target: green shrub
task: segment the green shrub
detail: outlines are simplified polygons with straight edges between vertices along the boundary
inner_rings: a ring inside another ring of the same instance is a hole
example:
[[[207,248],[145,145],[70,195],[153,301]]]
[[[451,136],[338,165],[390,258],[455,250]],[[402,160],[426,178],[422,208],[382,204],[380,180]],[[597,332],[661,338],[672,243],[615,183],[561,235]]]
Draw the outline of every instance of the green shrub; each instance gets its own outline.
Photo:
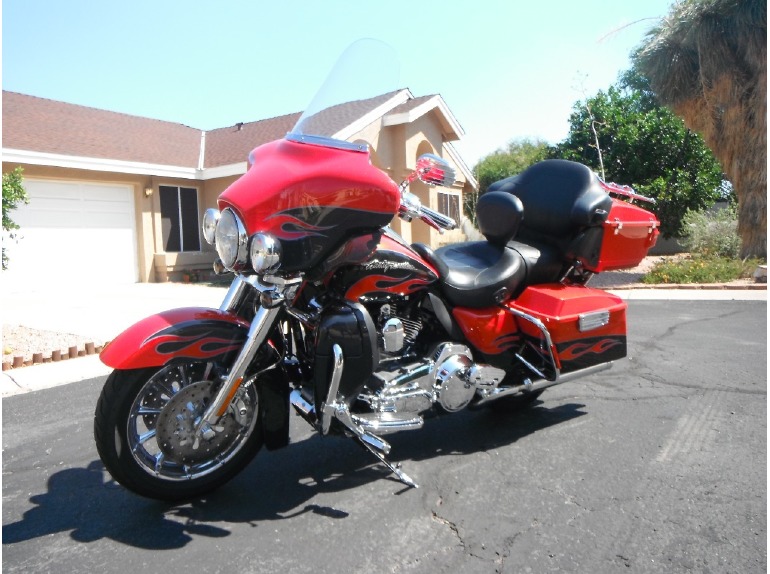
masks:
[[[23,186],[23,171],[21,167],[16,167],[13,172],[2,173],[2,218],[3,242],[5,242],[6,237],[11,240],[15,240],[17,236],[14,231],[20,228],[10,217],[10,213],[21,203],[25,204],[29,202],[26,191]],[[3,245],[2,250],[2,269],[6,270],[9,262]]]
[[[744,261],[734,258],[711,256],[696,255],[686,259],[662,262],[655,265],[651,271],[642,278],[642,283],[653,284],[719,283],[729,282],[738,279],[751,277],[761,260],[753,259]]]
[[[709,257],[738,258],[740,253],[741,241],[737,231],[738,218],[737,213],[737,207],[733,204],[723,209],[716,209],[708,211],[687,211],[683,220],[683,229],[685,236],[682,242],[684,247],[691,253]]]

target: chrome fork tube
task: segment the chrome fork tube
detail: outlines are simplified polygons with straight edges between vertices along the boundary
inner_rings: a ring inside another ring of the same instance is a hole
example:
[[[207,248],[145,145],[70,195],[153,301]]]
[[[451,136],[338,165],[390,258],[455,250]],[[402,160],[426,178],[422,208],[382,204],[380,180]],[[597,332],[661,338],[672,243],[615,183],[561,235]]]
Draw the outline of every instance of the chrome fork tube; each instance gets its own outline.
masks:
[[[275,322],[284,304],[284,298],[283,293],[276,291],[274,286],[265,286],[256,281],[242,278],[241,285],[235,287],[242,296],[249,285],[261,292],[263,298],[270,302],[269,306],[262,305],[258,308],[250,326],[246,341],[220,389],[198,423],[198,434],[205,439],[213,438],[215,431],[214,427],[227,410],[243,380],[246,370],[253,360],[257,352],[265,341],[268,333]],[[227,297],[223,305],[230,299],[229,305],[237,307],[238,299]]]
[[[238,307],[248,293],[250,285],[248,281],[238,274],[231,284],[226,295],[219,308],[221,311],[228,312],[234,312]]]

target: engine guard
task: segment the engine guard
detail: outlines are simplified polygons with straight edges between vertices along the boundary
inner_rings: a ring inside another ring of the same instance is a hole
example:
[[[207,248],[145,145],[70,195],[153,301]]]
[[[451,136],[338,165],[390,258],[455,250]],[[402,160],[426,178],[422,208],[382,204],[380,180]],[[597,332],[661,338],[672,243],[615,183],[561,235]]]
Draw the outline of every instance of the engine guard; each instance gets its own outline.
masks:
[[[106,346],[100,355],[100,360],[106,365],[115,369],[132,369],[162,366],[173,359],[189,359],[204,360],[237,353],[244,343],[248,335],[249,323],[231,313],[213,309],[192,307],[169,310],[147,317],[125,330]]]

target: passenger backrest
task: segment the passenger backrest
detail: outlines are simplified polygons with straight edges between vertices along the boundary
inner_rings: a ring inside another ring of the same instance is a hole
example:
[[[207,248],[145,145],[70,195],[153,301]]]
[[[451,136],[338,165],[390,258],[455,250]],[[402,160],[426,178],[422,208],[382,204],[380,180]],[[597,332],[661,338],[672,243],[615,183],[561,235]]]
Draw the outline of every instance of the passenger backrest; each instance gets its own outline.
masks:
[[[479,230],[491,244],[504,245],[515,237],[522,221],[524,210],[521,200],[513,194],[502,192],[487,192],[478,199],[476,210],[476,214]]]
[[[517,237],[521,240],[531,238],[550,241],[563,246],[586,227],[599,226],[606,220],[612,204],[610,196],[603,190],[596,175],[586,165],[566,160],[546,160],[533,165],[518,175],[496,182],[490,186],[488,192],[506,192],[514,195],[521,200],[524,210],[524,217]]]

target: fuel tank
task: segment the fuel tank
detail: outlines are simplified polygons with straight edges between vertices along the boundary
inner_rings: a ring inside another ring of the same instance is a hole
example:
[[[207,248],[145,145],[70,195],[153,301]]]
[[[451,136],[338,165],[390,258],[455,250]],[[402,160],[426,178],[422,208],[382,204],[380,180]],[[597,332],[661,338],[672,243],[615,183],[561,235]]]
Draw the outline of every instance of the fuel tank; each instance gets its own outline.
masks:
[[[353,302],[386,301],[395,296],[406,296],[423,290],[438,280],[438,273],[429,263],[424,260],[396,233],[388,228],[382,231],[353,238],[341,249],[329,259],[327,268],[332,267],[328,275],[332,287],[343,295],[346,300]]]

